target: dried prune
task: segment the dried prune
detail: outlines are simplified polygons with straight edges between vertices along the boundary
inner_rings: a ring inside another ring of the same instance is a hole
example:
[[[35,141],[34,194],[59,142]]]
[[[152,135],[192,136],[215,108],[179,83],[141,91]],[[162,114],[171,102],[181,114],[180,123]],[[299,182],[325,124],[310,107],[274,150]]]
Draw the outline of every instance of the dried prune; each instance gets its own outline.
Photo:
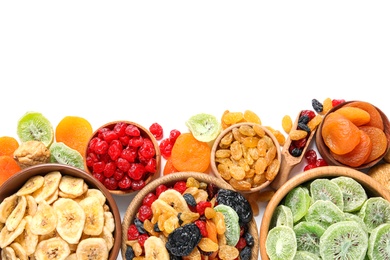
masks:
[[[239,256],[240,254],[240,259],[243,260],[247,260],[251,259],[251,256],[252,252],[250,247],[248,246],[245,247],[240,251]]]
[[[140,234],[144,234],[147,233],[145,229],[144,228],[143,221],[142,223],[140,219],[136,217],[134,220],[134,223],[137,229]]]
[[[219,189],[219,187],[212,183],[208,183],[210,184],[207,184],[207,188],[206,188],[208,195],[208,196],[210,199],[214,197],[217,193]]]
[[[310,117],[307,115],[303,115],[299,117],[298,122],[299,123],[307,124],[310,120]]]
[[[128,260],[132,260],[135,256],[134,252],[131,246],[127,246],[125,254],[125,259]]]
[[[193,195],[189,193],[185,193],[183,196],[186,202],[189,206],[195,207],[197,203]]]
[[[252,235],[248,232],[247,231],[244,235],[245,241],[246,239],[246,244],[251,247],[254,245],[254,239]]]
[[[312,99],[312,106],[314,110],[318,113],[322,112],[323,110],[323,104],[319,101],[316,99]]]
[[[253,212],[249,202],[248,201],[241,193],[232,190],[224,189],[220,189],[217,194],[216,200],[218,204],[223,204],[229,206],[234,209],[237,213],[239,217],[239,222],[243,224],[249,223],[252,220],[253,216]]]
[[[166,247],[171,254],[177,256],[185,256],[190,254],[200,241],[202,237],[199,229],[194,223],[190,223],[180,227],[176,229],[171,233],[169,234],[167,242]]]

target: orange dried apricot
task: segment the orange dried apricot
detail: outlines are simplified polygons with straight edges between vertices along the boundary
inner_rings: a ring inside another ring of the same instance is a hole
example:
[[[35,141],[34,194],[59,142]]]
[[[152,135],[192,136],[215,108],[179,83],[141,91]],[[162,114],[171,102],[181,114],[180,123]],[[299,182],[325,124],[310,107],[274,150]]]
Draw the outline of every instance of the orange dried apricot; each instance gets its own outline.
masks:
[[[387,138],[384,132],[380,129],[376,127],[370,126],[360,126],[359,129],[363,131],[370,137],[372,144],[372,150],[368,158],[365,162],[366,163],[372,162],[381,156],[385,153],[387,148],[388,142]]]
[[[13,157],[13,154],[15,150],[19,147],[19,143],[14,137],[8,136],[4,136],[0,137],[0,156],[7,155],[11,157]]]
[[[322,130],[321,134],[325,144],[333,153],[338,154],[345,154],[350,152],[357,146],[360,141],[360,133],[359,128],[355,125],[348,119],[342,115],[332,112],[324,119]]]
[[[21,170],[21,168],[19,165],[11,156],[3,155],[4,156],[0,156],[0,185],[1,185],[12,176]]]
[[[58,124],[55,131],[55,137],[57,142],[62,142],[71,148],[77,150],[84,158],[89,139],[92,135],[93,131],[92,127],[89,121],[84,118],[76,116],[65,116]]]
[[[205,172],[209,168],[210,162],[211,150],[208,144],[204,142],[199,141],[190,133],[183,133],[178,136],[172,149],[171,154],[171,158],[173,166],[179,171],[186,171]]]
[[[371,140],[368,134],[362,130],[360,130],[361,136],[361,140],[357,146],[350,152],[345,154],[340,155],[332,153],[332,155],[336,160],[345,165],[347,165],[351,167],[358,167],[362,165],[366,162],[370,155],[373,148],[373,145]]]
[[[356,107],[350,107],[344,106],[333,112],[338,113],[344,116],[357,126],[359,126],[367,124],[370,120],[370,114],[366,111],[360,108]]]
[[[370,121],[366,124],[365,125],[373,126],[378,128],[382,130],[383,132],[384,128],[383,120],[381,116],[381,115],[377,109],[371,104],[367,102],[363,101],[354,101],[344,105],[343,107],[356,107],[360,108],[364,110],[370,114]]]
[[[173,166],[171,158],[168,158],[166,161],[166,163],[163,170],[163,175],[167,175],[171,173],[178,172],[178,170]]]

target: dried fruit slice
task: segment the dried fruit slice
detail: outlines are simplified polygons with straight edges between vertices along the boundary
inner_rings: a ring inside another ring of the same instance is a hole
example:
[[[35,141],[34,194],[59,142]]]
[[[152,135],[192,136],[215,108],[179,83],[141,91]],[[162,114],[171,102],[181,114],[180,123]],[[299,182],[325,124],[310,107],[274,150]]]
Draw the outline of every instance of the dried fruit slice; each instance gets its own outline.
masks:
[[[165,244],[161,238],[155,236],[151,236],[146,239],[146,240],[144,244],[145,254],[145,258],[148,259],[165,260],[169,260],[170,258],[169,253],[165,246]]]
[[[385,259],[389,257],[390,255],[390,249],[388,246],[388,241],[390,241],[390,223],[388,223],[380,225],[371,232],[369,237],[368,244],[368,249],[367,254],[369,259]]]
[[[215,140],[222,128],[216,117],[210,114],[202,113],[193,116],[188,119],[185,124],[189,129],[193,135],[198,141],[205,142],[209,142]]]
[[[61,191],[67,194],[77,197],[83,194],[84,192],[84,180],[81,178],[68,175],[63,175],[65,176],[62,176],[59,186],[60,191]]]
[[[296,224],[293,228],[293,229],[296,235],[297,245],[297,250],[309,252],[314,254],[319,255],[320,247],[320,238],[326,229],[324,228],[317,223],[313,222],[303,221]]]
[[[314,180],[310,184],[310,191],[311,197],[313,201],[314,202],[319,200],[330,201],[342,210],[344,209],[344,205],[343,194],[339,186],[335,183],[328,179],[322,178]]]
[[[268,233],[266,240],[266,251],[270,259],[275,260],[293,260],[297,250],[297,244],[296,237],[295,233],[291,227],[285,226],[278,226],[271,229]]]
[[[355,102],[351,102],[344,105],[344,107],[356,107],[364,110],[369,113],[370,117],[370,121],[364,125],[372,126],[376,127],[382,130],[384,129],[383,119],[382,119],[381,115],[377,109],[371,104],[367,102],[361,101],[353,101]]]
[[[76,150],[73,149],[61,142],[54,142],[50,147],[50,161],[53,163],[57,163],[70,165],[78,168],[84,170],[84,163],[82,155]]]
[[[62,175],[59,171],[53,171],[46,174],[45,173],[44,180],[44,184],[38,189],[32,193],[32,195],[38,204],[42,201],[46,200],[58,190],[58,188]]]
[[[0,204],[0,223],[4,223],[6,222],[8,217],[12,212],[17,205],[18,203],[18,196],[15,194],[5,198]]]
[[[6,228],[2,228],[0,234],[0,247],[3,248],[9,245],[21,234],[22,234],[25,228],[26,224],[26,220],[24,219],[22,219],[17,228],[13,231],[8,231],[8,229]]]
[[[353,221],[341,221],[331,225],[330,227],[326,229],[324,233],[320,239],[320,254],[323,259],[365,259],[366,252],[368,247],[368,236],[366,232],[359,226],[359,224]]]
[[[372,144],[372,149],[370,154],[365,163],[368,163],[373,161],[377,159],[385,153],[387,148],[388,142],[387,138],[384,132],[378,128],[377,127],[367,126],[360,126],[359,129],[363,131],[368,135],[371,140]]]
[[[369,197],[365,202],[360,210],[358,214],[363,220],[367,227],[369,231],[370,232],[377,227],[382,224],[386,223],[390,223],[390,202],[381,197]]]
[[[360,126],[366,124],[370,121],[370,114],[366,111],[360,108],[356,107],[351,107],[345,106],[333,111],[336,113],[340,114],[344,116],[357,126]]]
[[[341,177],[332,178],[330,182],[336,183],[339,187],[342,193],[343,201],[344,201],[343,206],[343,211],[346,212],[354,212],[359,210],[367,199],[367,195],[365,190],[361,184],[352,178],[343,176],[339,176]]]
[[[51,123],[42,113],[36,112],[26,112],[18,121],[17,126],[17,134],[21,141],[23,142],[31,140],[40,141],[44,143],[47,148],[53,143],[54,137],[54,131],[53,127]]]
[[[34,215],[29,223],[30,225],[31,232],[36,235],[46,235],[50,233],[56,229],[57,223],[57,216],[55,211],[52,206],[48,204],[45,200],[41,200],[43,201],[39,202],[36,214]]]
[[[85,213],[85,221],[84,228],[83,232],[88,235],[96,236],[100,234],[103,230],[104,224],[104,210],[102,205],[101,204],[99,199],[95,197],[87,197],[83,199],[79,202],[79,203]]]
[[[294,258],[294,260],[320,260],[320,257],[318,255],[305,251],[300,251],[298,250],[295,255]]]
[[[159,199],[164,201],[173,207],[173,208],[179,212],[189,212],[191,211],[187,204],[186,200],[184,198],[181,193],[174,189],[168,189],[160,194]]]
[[[5,223],[6,228],[10,231],[14,231],[18,226],[22,220],[24,216],[26,209],[27,205],[27,201],[25,196],[19,196],[18,199],[18,201],[16,206],[8,217]]]
[[[291,227],[292,229],[293,225],[293,217],[292,212],[290,208],[284,205],[281,204],[276,207],[276,208],[271,219],[271,223],[270,226],[271,228],[282,225]]]
[[[17,191],[16,195],[21,196],[31,194],[43,186],[44,182],[44,177],[40,175],[36,175],[29,178],[21,188]]]
[[[309,208],[307,213],[305,217],[305,220],[310,222],[314,222],[326,229],[327,228],[331,225],[340,221],[344,220],[344,213],[340,208],[330,201],[328,200],[318,200],[312,204]]]
[[[220,204],[214,207],[214,211],[221,212],[224,216],[226,230],[225,234],[227,245],[234,246],[236,245],[239,240],[240,236],[240,231],[239,218],[237,213],[234,209],[229,206],[221,204]]]
[[[310,205],[311,201],[311,199],[307,191],[303,190],[305,189],[300,186],[296,186],[298,187],[293,188],[286,196],[284,200],[284,205],[290,208],[292,212],[293,218],[293,222],[295,223],[302,219],[306,214]]]
[[[54,237],[46,240],[43,240],[38,244],[34,255],[36,259],[65,259],[70,253],[70,249],[68,244],[64,240],[59,237]],[[80,259],[82,258],[77,258]]]

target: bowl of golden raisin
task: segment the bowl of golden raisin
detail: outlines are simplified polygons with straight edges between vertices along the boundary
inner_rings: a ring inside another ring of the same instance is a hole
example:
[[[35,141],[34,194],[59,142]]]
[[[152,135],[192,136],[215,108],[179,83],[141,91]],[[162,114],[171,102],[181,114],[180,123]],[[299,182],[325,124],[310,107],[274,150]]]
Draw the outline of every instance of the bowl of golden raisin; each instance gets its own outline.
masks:
[[[281,160],[281,155],[280,146],[276,138],[270,130],[260,124],[248,122],[233,124],[222,131],[213,144],[211,154],[211,169],[215,176],[229,185],[234,189],[243,193],[250,193],[258,191],[268,186],[274,179],[279,172]]]
[[[372,166],[378,163],[385,155],[389,151],[390,135],[390,125],[389,120],[385,114],[377,107],[370,103],[365,101],[349,101],[340,104],[332,108],[324,117],[316,133],[316,144],[319,152],[329,165],[345,166],[357,169],[364,169]]]

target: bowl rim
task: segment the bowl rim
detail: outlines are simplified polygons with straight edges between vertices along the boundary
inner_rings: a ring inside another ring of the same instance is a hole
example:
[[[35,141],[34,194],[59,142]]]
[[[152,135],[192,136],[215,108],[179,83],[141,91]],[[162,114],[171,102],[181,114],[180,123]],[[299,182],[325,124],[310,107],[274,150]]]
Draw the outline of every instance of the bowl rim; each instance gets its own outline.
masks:
[[[95,186],[102,191],[106,198],[106,202],[109,207],[114,217],[115,229],[113,233],[114,239],[114,245],[111,249],[109,253],[109,260],[114,260],[118,257],[120,249],[120,243],[122,235],[121,222],[121,216],[116,202],[114,198],[106,187],[96,179],[93,176],[78,168],[70,165],[55,163],[46,163],[32,166],[25,168],[13,175],[3,183],[0,187],[0,199],[1,201],[5,198],[15,193],[21,186],[17,187],[11,184],[15,181],[27,181],[30,177],[38,175],[42,175],[42,176],[51,171],[60,171],[62,175],[70,175],[75,177],[79,177],[83,178],[85,182],[89,185]]]
[[[268,180],[262,184],[256,187],[249,190],[239,190],[235,189],[225,180],[221,177],[218,171],[215,160],[215,154],[218,149],[218,145],[221,139],[229,132],[234,128],[236,128],[242,125],[248,125],[252,126],[256,125],[260,126],[271,139],[277,148],[277,156],[279,163],[277,171],[279,172],[281,167],[282,155],[280,144],[275,136],[268,128],[261,124],[250,122],[241,122],[229,126],[220,133],[215,140],[212,146],[211,152],[210,165],[212,174],[219,179],[223,181],[230,186],[230,188],[244,194],[249,193],[257,192],[264,189],[269,186],[273,182]]]
[[[150,192],[155,190],[160,184],[172,184],[177,181],[186,179],[193,176],[196,180],[216,184],[218,187],[233,190],[231,186],[212,175],[205,173],[195,172],[189,171],[187,172],[177,172],[165,175],[157,179],[152,181],[148,184],[138,193],[135,196],[130,203],[123,217],[122,223],[122,240],[121,251],[123,259],[125,259],[127,235],[127,232],[123,230],[127,230],[130,224],[137,213],[137,209],[139,208],[142,203],[143,198]],[[251,260],[258,260],[259,248],[259,244],[258,229],[254,216],[248,227],[254,239],[254,243]]]
[[[352,168],[341,166],[323,166],[321,167],[315,168],[299,173],[290,179],[277,190],[266,206],[260,226],[259,234],[260,254],[263,260],[269,259],[265,248],[266,240],[273,211],[286,195],[292,189],[303,183],[319,178],[329,178],[341,176],[351,177],[359,182],[365,189],[368,193],[383,197],[390,202],[390,191],[388,191],[378,182],[363,172],[357,170]]]
[[[132,121],[126,120],[114,120],[103,124],[94,130],[87,143],[85,154],[87,155],[89,143],[98,133],[101,128],[106,127],[113,126],[118,123],[122,122],[133,125],[137,127],[141,130],[141,136],[148,137],[152,142],[155,149],[156,168],[156,172],[148,177],[145,181],[146,184],[150,183],[153,180],[157,178],[161,175],[161,153],[158,142],[154,136],[147,128],[140,124]],[[133,190],[131,189],[126,191],[122,190],[110,190],[108,189],[110,193],[119,196],[124,196],[133,195],[139,192],[139,190]],[[84,158],[84,166],[85,170],[88,174],[92,175],[92,173],[86,162],[86,155]]]

